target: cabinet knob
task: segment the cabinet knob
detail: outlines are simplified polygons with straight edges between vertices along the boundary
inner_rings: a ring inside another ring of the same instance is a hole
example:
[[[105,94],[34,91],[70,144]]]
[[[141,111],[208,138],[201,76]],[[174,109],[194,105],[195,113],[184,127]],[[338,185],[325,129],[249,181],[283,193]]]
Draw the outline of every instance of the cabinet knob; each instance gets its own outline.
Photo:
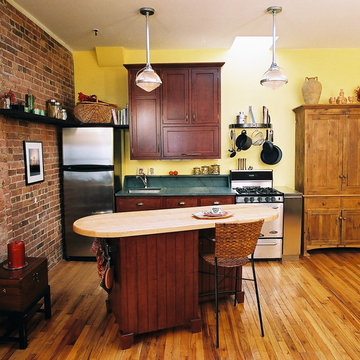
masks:
[[[142,206],[145,204],[143,202],[140,202],[136,203],[136,206]]]
[[[186,204],[186,202],[182,201],[177,204],[181,206],[187,205]]]
[[[3,295],[6,295],[7,292],[5,288],[3,288],[1,292],[2,292]]]

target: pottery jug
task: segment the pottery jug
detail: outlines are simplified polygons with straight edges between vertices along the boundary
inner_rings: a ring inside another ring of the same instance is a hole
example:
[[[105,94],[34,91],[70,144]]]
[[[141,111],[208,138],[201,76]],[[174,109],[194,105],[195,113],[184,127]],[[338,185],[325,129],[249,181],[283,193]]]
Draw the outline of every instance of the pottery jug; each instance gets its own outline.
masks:
[[[318,81],[318,77],[306,77],[304,83],[302,87],[302,91],[305,104],[318,104],[320,97],[322,89],[322,84]]]

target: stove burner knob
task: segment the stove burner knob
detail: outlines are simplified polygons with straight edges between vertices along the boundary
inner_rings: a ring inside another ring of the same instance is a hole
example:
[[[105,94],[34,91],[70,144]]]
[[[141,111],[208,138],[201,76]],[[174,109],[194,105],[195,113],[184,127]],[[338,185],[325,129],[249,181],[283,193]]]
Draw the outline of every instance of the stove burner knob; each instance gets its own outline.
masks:
[[[268,197],[265,197],[265,200],[266,202],[270,202],[271,198],[270,200],[270,197],[266,196]]]
[[[260,198],[262,197],[258,197],[257,200],[259,203],[260,203],[262,199]]]
[[[250,197],[250,202],[254,202],[254,197]]]
[[[271,197],[271,202],[275,202],[276,200],[274,196]]]
[[[250,202],[249,201],[249,200],[246,196],[244,199],[245,204],[246,203]]]

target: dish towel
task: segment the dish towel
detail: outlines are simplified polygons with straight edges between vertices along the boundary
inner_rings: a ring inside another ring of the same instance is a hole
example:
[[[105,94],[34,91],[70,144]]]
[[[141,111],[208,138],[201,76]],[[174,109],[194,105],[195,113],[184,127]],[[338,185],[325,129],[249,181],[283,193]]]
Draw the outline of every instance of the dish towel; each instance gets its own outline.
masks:
[[[106,278],[111,269],[111,258],[109,252],[108,246],[105,240],[100,238],[95,238],[91,247],[91,251],[96,254],[97,266],[98,273],[101,280],[99,284],[107,293],[111,293],[112,281],[110,285]]]

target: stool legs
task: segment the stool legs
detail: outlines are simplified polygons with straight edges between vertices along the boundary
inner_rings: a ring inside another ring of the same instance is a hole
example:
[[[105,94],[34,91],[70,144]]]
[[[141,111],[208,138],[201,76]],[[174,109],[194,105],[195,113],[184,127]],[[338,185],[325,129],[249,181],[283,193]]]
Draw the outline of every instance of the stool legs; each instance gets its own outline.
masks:
[[[216,323],[216,348],[220,347],[219,346],[219,332],[218,306],[218,271],[217,258],[215,257],[215,298],[215,305]]]
[[[262,318],[260,303],[259,293],[258,290],[257,281],[256,277],[254,260],[253,258],[254,254],[252,254],[251,262],[253,275],[253,279],[254,283],[256,296],[257,302],[258,312],[260,325],[261,331],[261,336],[264,337],[264,332]]]

